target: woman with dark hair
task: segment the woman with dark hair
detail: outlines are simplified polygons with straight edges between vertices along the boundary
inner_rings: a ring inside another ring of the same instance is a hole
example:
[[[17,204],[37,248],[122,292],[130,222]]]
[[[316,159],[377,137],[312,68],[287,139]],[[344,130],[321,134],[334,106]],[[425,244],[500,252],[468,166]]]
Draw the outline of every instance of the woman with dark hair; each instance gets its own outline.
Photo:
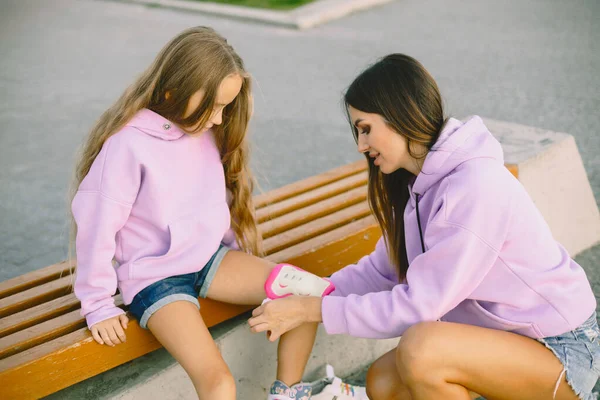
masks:
[[[595,313],[596,301],[584,271],[553,238],[549,228],[522,186],[504,166],[502,148],[478,116],[464,122],[444,116],[441,96],[433,78],[417,60],[402,54],[388,55],[355,78],[343,98],[358,150],[366,155],[369,166],[369,203],[383,234],[373,253],[331,275],[336,290],[325,298],[293,296],[267,303],[255,310],[249,322],[254,332],[268,331],[270,341],[306,322],[322,322],[328,333],[368,338],[402,337],[397,348],[381,357],[370,367],[367,377],[367,392],[371,400],[392,399],[467,399],[478,394],[490,399],[593,399],[592,391],[600,372],[600,334]]]

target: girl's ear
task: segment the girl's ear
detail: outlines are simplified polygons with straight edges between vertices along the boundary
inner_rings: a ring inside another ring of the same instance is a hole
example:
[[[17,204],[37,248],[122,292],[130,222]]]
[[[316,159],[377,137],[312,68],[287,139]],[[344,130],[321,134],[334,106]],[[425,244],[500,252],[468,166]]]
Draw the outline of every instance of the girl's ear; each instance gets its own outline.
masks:
[[[166,91],[165,96],[165,100],[169,100],[170,96],[171,98],[171,93],[170,91]]]

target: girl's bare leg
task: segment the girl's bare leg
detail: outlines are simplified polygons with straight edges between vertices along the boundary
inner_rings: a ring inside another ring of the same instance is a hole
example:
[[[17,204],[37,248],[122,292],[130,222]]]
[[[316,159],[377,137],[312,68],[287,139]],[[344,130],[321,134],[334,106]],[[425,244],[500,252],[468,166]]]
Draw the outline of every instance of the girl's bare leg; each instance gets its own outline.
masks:
[[[148,321],[148,327],[157,339],[180,364],[191,378],[199,398],[203,400],[219,399],[228,400],[234,400],[236,396],[235,382],[230,372],[200,315],[196,305],[187,301],[178,301],[166,305],[154,313]]]
[[[238,251],[228,251],[221,263],[213,281],[208,290],[207,297],[214,300],[235,304],[254,305],[259,305],[267,296],[264,290],[264,284],[275,264],[266,260]],[[278,359],[277,378],[289,386],[301,381],[307,363],[314,344],[318,324],[306,324],[287,333],[280,338],[278,348]]]

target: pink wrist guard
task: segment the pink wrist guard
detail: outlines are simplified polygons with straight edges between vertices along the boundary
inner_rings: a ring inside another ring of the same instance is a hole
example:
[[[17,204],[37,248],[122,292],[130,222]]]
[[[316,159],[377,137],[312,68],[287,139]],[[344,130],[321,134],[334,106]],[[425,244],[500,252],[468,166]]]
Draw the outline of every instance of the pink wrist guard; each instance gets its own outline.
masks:
[[[265,291],[269,299],[276,299],[293,295],[323,297],[334,291],[335,285],[326,278],[322,278],[290,264],[279,264],[274,267],[265,283]]]

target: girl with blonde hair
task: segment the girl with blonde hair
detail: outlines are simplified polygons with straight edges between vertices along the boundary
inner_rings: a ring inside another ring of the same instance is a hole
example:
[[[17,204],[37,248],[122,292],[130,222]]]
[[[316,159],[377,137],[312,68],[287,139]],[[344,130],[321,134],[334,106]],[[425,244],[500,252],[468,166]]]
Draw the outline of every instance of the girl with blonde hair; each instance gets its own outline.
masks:
[[[260,240],[252,202],[253,179],[248,166],[248,143],[246,134],[252,110],[250,79],[242,60],[224,38],[206,26],[186,30],[170,41],[160,52],[152,64],[100,118],[91,131],[78,162],[72,202],[73,232],[78,263],[74,289],[94,339],[99,343],[114,346],[125,341],[128,319],[124,310],[115,305],[113,296],[118,288],[131,314],[137,318],[141,327],[149,329],[188,373],[201,399],[234,399],[236,390],[234,380],[198,311],[198,296],[236,304],[260,304],[265,297],[265,284],[273,269],[273,264],[248,253],[260,255]],[[290,348],[295,335],[302,341],[314,341],[315,326],[307,326],[299,336],[295,331],[280,342],[277,388],[309,396],[310,387],[299,383],[311,349],[300,351]]]

